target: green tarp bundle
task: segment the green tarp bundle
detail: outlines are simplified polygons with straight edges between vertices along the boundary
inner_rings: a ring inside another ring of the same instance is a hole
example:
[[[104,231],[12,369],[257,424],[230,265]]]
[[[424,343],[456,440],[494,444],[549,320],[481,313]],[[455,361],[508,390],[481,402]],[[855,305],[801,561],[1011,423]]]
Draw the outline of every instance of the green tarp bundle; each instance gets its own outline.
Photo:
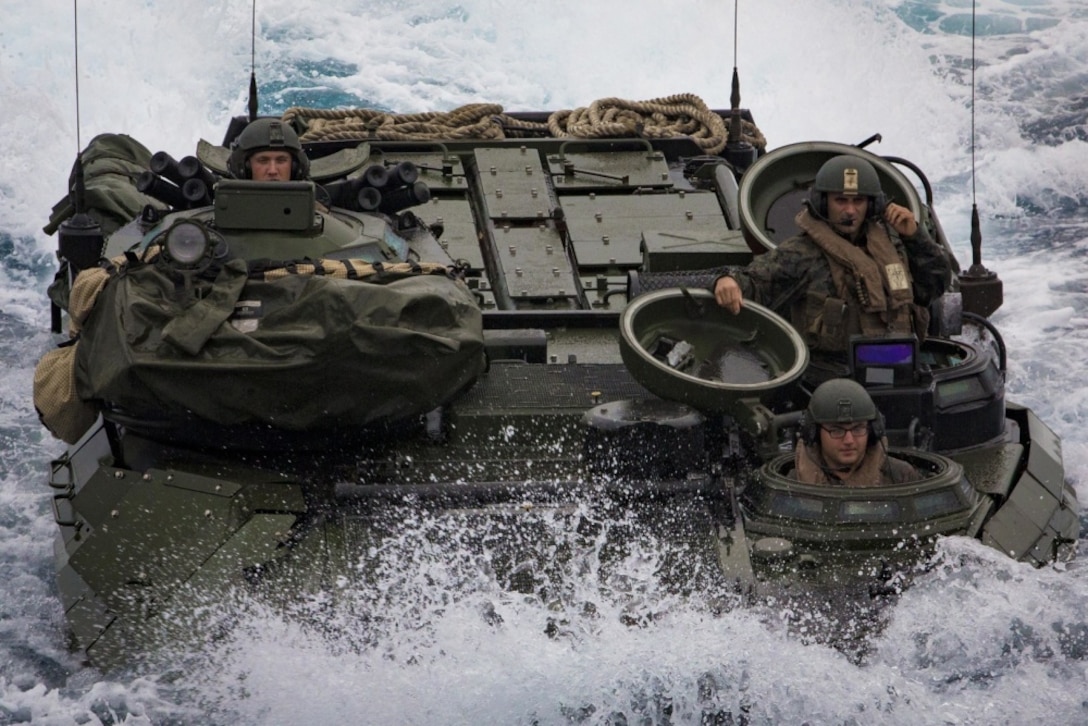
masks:
[[[444,274],[379,275],[363,280],[318,275],[251,276],[241,259],[224,264],[212,280],[185,281],[160,262],[128,264],[104,286],[83,329],[76,354],[76,384],[80,399],[105,401],[131,415],[152,420],[192,416],[221,425],[264,424],[290,430],[363,425],[421,414],[442,404],[471,383],[484,367],[482,315],[466,285]]]
[[[102,134],[95,137],[80,154],[84,176],[86,212],[101,225],[103,233],[106,237],[139,215],[144,206],[149,205],[162,209],[166,205],[137,191],[136,182],[141,173],[148,170],[152,153],[139,142],[126,135],[118,134]],[[73,215],[75,211],[70,194],[62,199],[53,207],[48,224],[43,229],[48,234],[53,234],[62,223]],[[74,168],[69,180],[69,190],[75,186]]]

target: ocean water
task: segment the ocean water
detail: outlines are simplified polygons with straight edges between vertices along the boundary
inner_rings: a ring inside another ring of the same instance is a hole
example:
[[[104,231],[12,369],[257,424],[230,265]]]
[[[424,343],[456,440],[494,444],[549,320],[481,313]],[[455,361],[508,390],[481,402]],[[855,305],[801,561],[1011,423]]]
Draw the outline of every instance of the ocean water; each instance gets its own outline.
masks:
[[[643,533],[619,566],[602,575],[595,541],[570,533],[565,519],[543,520],[552,547],[578,548],[580,569],[566,573],[565,603],[593,603],[583,610],[510,597],[472,560],[449,522],[407,517],[401,536],[388,544],[401,566],[384,574],[380,591],[359,595],[384,615],[366,622],[345,615],[319,635],[257,606],[232,638],[209,644],[206,658],[155,671],[102,675],[70,652],[52,581],[54,528],[46,479],[47,463],[64,449],[38,423],[30,397],[34,364],[53,345],[45,289],[54,269],[53,241],[40,230],[61,195],[76,151],[98,132],[121,132],[180,158],[202,137],[218,143],[230,116],[244,112],[250,67],[250,3],[239,0],[98,0],[79,7],[79,114],[78,118],[71,0],[6,0],[0,34],[0,423],[0,724],[322,723],[683,724],[735,723],[956,724],[1088,723],[1088,554],[1069,565],[1035,570],[968,540],[944,540],[931,570],[905,593],[860,659],[821,643],[800,613],[769,607],[718,610],[657,586],[670,544]],[[884,140],[870,150],[915,160],[934,182],[937,211],[963,263],[969,264],[969,210],[976,199],[983,222],[984,262],[1005,280],[1005,306],[993,317],[1008,343],[1008,398],[1033,407],[1062,437],[1067,475],[1088,502],[1088,97],[1088,7],[1077,0],[979,0],[974,92],[971,80],[971,3],[966,0],[741,0],[734,46],[734,3],[717,1],[521,0],[259,0],[255,54],[263,114],[295,105],[362,104],[408,113],[489,100],[512,110],[571,108],[608,96],[643,99],[694,92],[715,107],[728,107],[733,58],[740,69],[743,99],[772,146],[817,139],[854,143],[880,132]]]

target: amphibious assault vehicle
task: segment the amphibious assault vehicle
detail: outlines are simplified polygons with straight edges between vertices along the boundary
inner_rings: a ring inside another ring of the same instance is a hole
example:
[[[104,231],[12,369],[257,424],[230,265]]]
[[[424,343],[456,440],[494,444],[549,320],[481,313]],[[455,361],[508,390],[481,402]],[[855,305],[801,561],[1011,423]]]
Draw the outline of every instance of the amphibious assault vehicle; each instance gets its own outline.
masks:
[[[768,151],[747,110],[710,111],[694,96],[636,103],[611,99],[574,112],[510,114],[490,105],[415,116],[291,109],[280,119],[300,136],[311,166],[305,179],[265,183],[231,177],[229,149],[250,118],[236,117],[221,145],[204,142],[180,162],[124,136],[100,136],[85,150],[47,230],[59,230],[61,269],[51,290],[57,333],[66,310],[79,334],[36,380],[44,420],[71,445],[51,466],[59,589],[75,642],[95,664],[114,667],[202,626],[178,614],[271,584],[277,598],[336,589],[336,582],[363,576],[358,565],[396,523],[375,514],[382,506],[448,509],[517,521],[540,509],[602,498],[634,509],[657,510],[742,593],[846,588],[873,598],[895,592],[943,534],[976,538],[1011,557],[1038,565],[1072,557],[1079,529],[1074,491],[1065,481],[1059,439],[1032,411],[1005,400],[1005,350],[988,317],[1000,304],[1000,281],[981,266],[977,239],[971,269],[957,272],[925,338],[857,339],[844,373],[864,384],[883,413],[892,450],[924,473],[916,483],[865,489],[805,485],[789,477],[793,437],[812,388],[805,375],[810,355],[797,332],[773,310],[750,303],[735,317],[717,306],[707,288],[714,268],[746,264],[796,232],[792,222],[821,163],[840,153],[858,154],[875,165],[886,193],[907,205],[952,256],[924,174],[908,161],[833,142],[800,143]],[[513,589],[535,592],[532,539],[493,559],[498,576]]]

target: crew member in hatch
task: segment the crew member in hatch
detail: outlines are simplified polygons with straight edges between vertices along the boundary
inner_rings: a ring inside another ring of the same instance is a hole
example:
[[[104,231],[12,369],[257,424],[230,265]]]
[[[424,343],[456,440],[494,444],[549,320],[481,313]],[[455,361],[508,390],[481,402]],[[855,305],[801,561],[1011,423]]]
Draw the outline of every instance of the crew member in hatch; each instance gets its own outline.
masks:
[[[718,304],[737,314],[745,299],[751,299],[784,315],[802,336],[812,354],[815,382],[846,374],[845,362],[851,335],[877,336],[914,333],[923,341],[929,322],[928,305],[943,294],[951,278],[951,263],[941,246],[935,242],[907,207],[886,201],[876,170],[870,162],[856,155],[839,155],[825,162],[818,171],[809,197],[795,221],[803,232],[753,260],[747,267],[731,267],[715,280],[712,289]]]
[[[243,130],[231,146],[231,152],[228,162],[228,170],[236,179],[251,179],[257,181],[280,181],[303,180],[309,176],[310,163],[293,128],[279,119],[263,118],[251,122]]]
[[[802,419],[800,438],[795,448],[793,477],[804,483],[858,487],[882,486],[919,480],[923,477],[912,464],[888,454],[883,419],[867,391],[855,381],[848,379],[830,379],[816,388]]]

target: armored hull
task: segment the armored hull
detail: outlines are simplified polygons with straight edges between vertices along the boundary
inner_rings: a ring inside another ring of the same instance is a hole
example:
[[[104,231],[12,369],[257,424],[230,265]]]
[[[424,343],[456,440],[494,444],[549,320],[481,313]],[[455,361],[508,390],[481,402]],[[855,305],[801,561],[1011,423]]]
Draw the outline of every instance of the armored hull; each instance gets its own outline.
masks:
[[[68,404],[84,410],[70,447],[52,466],[59,589],[76,644],[98,665],[112,667],[217,627],[205,606],[256,592],[282,602],[336,589],[343,578],[366,580],[358,560],[394,528],[381,511],[417,508],[508,520],[525,533],[506,542],[484,542],[511,588],[533,592],[534,514],[590,501],[620,503],[680,538],[744,596],[808,587],[876,598],[895,593],[942,535],[967,535],[1036,566],[1071,557],[1078,533],[1077,502],[1064,478],[1059,439],[1032,411],[1005,401],[1003,343],[986,320],[994,293],[956,280],[927,340],[861,341],[848,368],[884,411],[891,451],[915,464],[924,479],[890,487],[855,489],[800,484],[788,472],[793,435],[812,389],[804,378],[810,356],[801,338],[775,311],[750,303],[735,317],[714,305],[706,270],[747,263],[793,233],[790,222],[820,163],[847,150],[872,160],[888,193],[903,201],[948,249],[931,204],[920,170],[830,141],[799,144],[767,153],[747,111],[700,113],[688,98],[675,113],[705,123],[706,132],[612,129],[593,139],[556,131],[555,115],[486,113],[471,133],[348,123],[335,134],[301,109],[288,112],[312,161],[311,180],[260,184],[228,178],[227,147],[244,121],[232,125],[222,147],[202,142],[194,157],[202,180],[203,194],[170,193],[166,177],[132,187],[87,168],[88,188],[122,201],[90,210],[110,234],[89,257],[113,260],[109,266],[78,265],[70,245],[50,297],[71,314],[91,272],[103,278],[80,312]],[[131,143],[127,161],[139,167],[151,158]]]

